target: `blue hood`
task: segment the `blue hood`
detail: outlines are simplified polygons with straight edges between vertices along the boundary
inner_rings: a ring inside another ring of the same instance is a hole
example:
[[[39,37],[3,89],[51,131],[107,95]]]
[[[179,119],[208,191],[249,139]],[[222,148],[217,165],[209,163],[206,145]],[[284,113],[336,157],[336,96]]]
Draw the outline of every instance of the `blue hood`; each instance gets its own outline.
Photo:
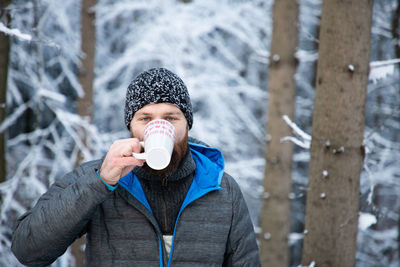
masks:
[[[196,171],[195,180],[198,186],[204,189],[212,187],[220,187],[221,181],[224,171],[224,159],[222,153],[218,149],[205,146],[189,142],[189,146],[192,153],[192,157],[196,163]]]

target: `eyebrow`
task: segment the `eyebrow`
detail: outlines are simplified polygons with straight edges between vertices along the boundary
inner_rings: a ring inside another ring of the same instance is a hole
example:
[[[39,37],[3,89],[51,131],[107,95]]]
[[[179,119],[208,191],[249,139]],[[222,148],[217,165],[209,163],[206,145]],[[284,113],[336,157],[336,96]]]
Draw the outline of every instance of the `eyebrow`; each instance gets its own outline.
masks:
[[[163,115],[181,115],[181,113],[179,112],[168,112]]]
[[[139,112],[141,111],[137,112],[137,115],[142,116],[149,116],[154,115],[154,113],[146,112]],[[169,112],[161,114],[164,116],[173,115],[181,115],[181,113],[177,111],[175,112]]]

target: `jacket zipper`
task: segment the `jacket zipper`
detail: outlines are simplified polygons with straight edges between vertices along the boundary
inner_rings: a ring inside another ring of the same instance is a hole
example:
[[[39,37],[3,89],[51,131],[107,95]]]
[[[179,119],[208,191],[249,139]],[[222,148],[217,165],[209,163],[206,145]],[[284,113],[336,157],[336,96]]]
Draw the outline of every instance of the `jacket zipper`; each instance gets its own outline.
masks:
[[[167,230],[168,226],[167,211],[166,199],[165,195],[165,191],[163,188],[162,192],[163,198],[164,216],[164,231],[165,233],[168,229]]]
[[[167,208],[165,192],[167,184],[167,177],[164,177],[162,181],[162,191],[164,214],[164,232],[167,232],[168,224]]]

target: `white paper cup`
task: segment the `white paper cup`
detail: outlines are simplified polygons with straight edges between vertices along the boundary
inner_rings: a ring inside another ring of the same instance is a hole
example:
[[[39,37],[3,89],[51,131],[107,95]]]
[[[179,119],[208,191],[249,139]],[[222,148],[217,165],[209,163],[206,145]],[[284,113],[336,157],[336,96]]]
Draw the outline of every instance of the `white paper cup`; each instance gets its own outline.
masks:
[[[171,158],[173,150],[176,133],[175,127],[169,122],[165,120],[161,119],[157,119],[147,123],[144,129],[144,142],[140,142],[144,148],[144,153],[132,153],[133,156],[138,159],[142,159],[146,160],[146,164],[151,168],[155,170],[161,170],[165,168],[169,165]]]

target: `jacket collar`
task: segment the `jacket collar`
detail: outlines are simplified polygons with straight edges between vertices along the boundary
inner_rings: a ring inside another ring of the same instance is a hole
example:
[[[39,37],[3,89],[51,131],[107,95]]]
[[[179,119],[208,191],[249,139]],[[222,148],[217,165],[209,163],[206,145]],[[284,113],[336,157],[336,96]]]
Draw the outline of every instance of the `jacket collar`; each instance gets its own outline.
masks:
[[[222,154],[218,149],[207,147],[207,146],[189,142],[189,147],[194,161],[196,165],[195,174],[192,184],[182,205],[181,210],[182,210],[190,203],[211,191],[218,190],[220,189],[221,180],[224,172],[224,160]],[[138,179],[134,172],[131,172],[119,180],[119,184],[140,202],[151,212],[152,212],[151,208],[148,202]]]
[[[182,179],[188,176],[194,172],[196,167],[196,163],[193,159],[192,154],[189,149],[188,149],[186,154],[182,160],[177,170],[169,176],[166,177],[169,181],[177,181]],[[135,167],[133,171],[138,178],[140,179],[156,181],[162,182],[161,181],[165,178],[161,176],[158,176],[149,172],[148,172],[145,168],[137,166],[139,167]]]

